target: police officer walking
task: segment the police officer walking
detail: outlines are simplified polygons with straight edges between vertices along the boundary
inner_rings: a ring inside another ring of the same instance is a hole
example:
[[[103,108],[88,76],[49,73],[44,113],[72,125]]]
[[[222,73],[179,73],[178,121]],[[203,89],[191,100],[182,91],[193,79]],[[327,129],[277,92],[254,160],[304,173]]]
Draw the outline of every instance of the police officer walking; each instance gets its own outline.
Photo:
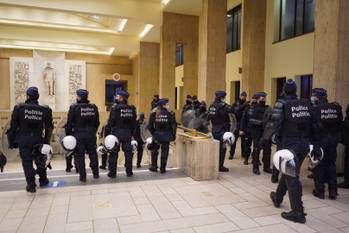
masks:
[[[226,91],[216,91],[215,96],[215,100],[210,106],[208,112],[208,117],[212,124],[212,132],[213,138],[220,141],[219,162],[219,172],[228,172],[229,170],[228,168],[224,167],[224,163],[226,150],[223,140],[223,136],[225,132],[233,132],[232,130],[234,126],[231,125],[232,123],[230,119],[230,114],[232,114],[231,107],[224,101],[226,96]]]
[[[143,155],[143,150],[144,142],[141,135],[141,126],[144,122],[145,117],[144,113],[141,113],[139,116],[139,120],[138,118],[136,128],[135,139],[137,142],[137,168],[140,168],[141,166],[142,159]]]
[[[240,127],[243,114],[246,109],[249,105],[249,104],[247,101],[247,94],[246,92],[242,92],[238,101],[235,102],[232,106],[232,110],[235,115],[237,122],[237,127],[235,131],[234,130],[235,141],[231,147],[229,160],[230,159],[231,160],[234,158],[236,147],[237,140],[239,136]],[[245,152],[244,151],[245,137],[241,136],[241,153]]]
[[[129,105],[128,102],[129,93],[124,90],[118,90],[116,93],[116,102],[113,106],[111,110],[107,125],[106,127],[111,130],[111,134],[117,137],[122,146],[125,156],[125,164],[127,177],[133,176],[132,168],[132,164],[133,154],[131,142],[132,138],[135,134],[136,122],[136,109],[133,105]],[[115,149],[110,152],[108,165],[109,167],[109,171],[108,176],[111,178],[116,178],[118,154],[120,150],[120,144],[118,144]]]
[[[93,175],[95,179],[99,178],[98,158],[96,150],[96,134],[100,123],[99,120],[99,114],[98,109],[96,105],[91,103],[88,99],[88,91],[84,89],[80,89],[76,91],[77,97],[77,102],[71,105],[68,113],[68,117],[66,127],[66,136],[71,135],[75,137],[77,141],[77,143],[74,155],[80,177],[80,182],[86,182],[85,154],[87,152],[89,156],[90,161],[90,165]]]
[[[158,166],[157,159],[158,161],[158,156],[159,152],[157,151],[161,148],[161,153],[160,172],[165,174],[168,159],[170,142],[175,141],[176,137],[176,131],[177,125],[175,117],[175,113],[169,110],[168,99],[164,98],[159,100],[157,106],[158,106],[156,111],[151,113],[149,119],[148,129],[152,135],[152,139],[151,152],[151,167],[148,169],[153,172],[157,172]]]
[[[33,152],[37,145],[50,144],[50,141],[53,128],[52,115],[52,111],[49,107],[40,105],[38,104],[39,93],[37,87],[29,87],[26,92],[27,96],[25,103],[17,104],[14,108],[11,118],[11,126],[7,133],[10,148],[19,148],[23,169],[27,184],[26,191],[32,193],[36,192],[35,174],[39,174],[39,179],[40,187],[48,185],[49,181],[47,177],[46,169],[44,164],[42,164],[42,158]],[[33,160],[37,166],[36,171],[33,166]]]
[[[344,180],[342,183],[338,184],[338,187],[343,188],[349,189],[349,104],[346,109],[346,116],[343,122],[343,138],[342,140],[345,147],[344,168]]]
[[[281,143],[280,149],[286,149],[292,152],[294,156],[295,170],[296,175],[292,176],[283,174],[278,185],[276,192],[271,192],[270,196],[275,207],[279,208],[287,191],[288,191],[290,203],[292,211],[288,212],[284,212],[280,215],[287,220],[302,223],[306,222],[302,199],[302,186],[299,179],[299,174],[302,163],[304,159],[309,152],[309,146],[311,139],[314,146],[314,150],[317,154],[320,149],[318,141],[316,138],[311,138],[311,131],[316,132],[317,123],[315,118],[311,110],[311,105],[309,101],[305,100],[299,100],[296,94],[297,88],[296,84],[293,80],[289,79],[285,82],[283,90],[285,94],[282,100],[276,102],[271,119],[267,124],[262,139],[261,144],[271,139],[273,135],[280,135]],[[316,137],[316,133],[312,134]]]
[[[260,162],[259,157],[260,152],[263,148],[263,166],[264,166],[263,170],[268,173],[271,173],[270,164],[271,147],[270,143],[266,143],[262,146],[260,143],[264,128],[264,119],[266,110],[269,108],[265,103],[265,101],[267,94],[263,92],[259,92],[255,94],[257,100],[257,104],[251,106],[243,117],[241,125],[241,130],[243,135],[248,135],[252,138],[253,144],[252,160],[253,168],[253,174],[260,175],[259,166]]]
[[[313,91],[313,97],[315,97],[316,105],[314,109],[314,115],[318,118],[319,126],[319,134],[320,139],[321,147],[324,153],[324,157],[317,166],[312,169],[314,179],[315,189],[313,192],[313,195],[321,199],[325,199],[325,182],[328,182],[329,199],[336,199],[337,195],[336,165],[337,151],[337,146],[341,139],[341,133],[343,116],[342,115],[342,110],[341,106],[337,103],[333,102],[329,103],[327,99],[327,93],[325,89],[321,88],[314,88]]]

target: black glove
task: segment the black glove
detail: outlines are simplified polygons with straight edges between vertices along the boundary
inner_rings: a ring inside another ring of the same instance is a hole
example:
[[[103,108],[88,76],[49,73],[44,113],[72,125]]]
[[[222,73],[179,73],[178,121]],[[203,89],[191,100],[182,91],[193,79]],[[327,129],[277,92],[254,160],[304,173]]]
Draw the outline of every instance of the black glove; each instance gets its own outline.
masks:
[[[16,143],[14,142],[12,142],[10,143],[9,144],[9,149],[16,149],[20,146]]]

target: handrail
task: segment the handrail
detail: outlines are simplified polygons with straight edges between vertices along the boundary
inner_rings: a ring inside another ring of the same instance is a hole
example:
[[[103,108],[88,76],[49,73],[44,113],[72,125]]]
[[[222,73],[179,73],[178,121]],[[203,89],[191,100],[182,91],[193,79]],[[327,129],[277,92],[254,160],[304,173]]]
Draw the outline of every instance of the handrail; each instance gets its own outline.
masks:
[[[180,135],[188,137],[194,137],[202,139],[210,139],[211,137],[210,135],[197,131],[196,129],[190,128],[185,127],[181,125],[179,125],[178,128],[184,130],[184,133],[177,133]]]

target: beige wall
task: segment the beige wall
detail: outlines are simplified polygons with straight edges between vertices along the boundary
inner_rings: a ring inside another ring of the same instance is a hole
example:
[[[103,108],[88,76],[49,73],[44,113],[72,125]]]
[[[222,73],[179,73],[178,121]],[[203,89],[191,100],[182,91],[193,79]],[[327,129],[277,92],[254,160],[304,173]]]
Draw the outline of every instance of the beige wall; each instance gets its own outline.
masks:
[[[87,88],[90,93],[89,97],[92,102],[96,103],[100,110],[101,111],[105,111],[105,79],[111,79],[111,75],[116,72],[121,73],[121,79],[128,81],[128,90],[131,94],[130,101],[133,105],[135,102],[135,82],[132,73],[132,62],[126,57],[107,56],[99,55],[82,54],[72,53],[66,53],[66,59],[74,60],[82,60],[86,61],[86,76]],[[10,106],[10,98],[9,81],[10,77],[9,72],[9,57],[15,56],[24,57],[32,57],[32,50],[2,49],[0,49],[0,110],[9,110]]]
[[[184,97],[183,93],[184,95],[183,90],[184,81],[183,83],[184,73],[184,65],[179,65],[181,66],[177,66],[175,70],[175,86],[177,89],[177,97],[178,103],[177,101],[177,106],[174,106],[174,108],[179,109],[181,109],[184,101],[185,95]],[[181,90],[182,88],[182,92]]]
[[[313,73],[314,45],[314,33],[312,33],[287,40],[281,42],[273,43],[274,27],[274,0],[267,0],[267,22],[266,20],[265,62],[264,89],[266,92],[270,94],[268,100],[270,103],[276,100],[276,90],[273,82],[273,78],[283,77],[292,78],[300,75],[311,74]]]

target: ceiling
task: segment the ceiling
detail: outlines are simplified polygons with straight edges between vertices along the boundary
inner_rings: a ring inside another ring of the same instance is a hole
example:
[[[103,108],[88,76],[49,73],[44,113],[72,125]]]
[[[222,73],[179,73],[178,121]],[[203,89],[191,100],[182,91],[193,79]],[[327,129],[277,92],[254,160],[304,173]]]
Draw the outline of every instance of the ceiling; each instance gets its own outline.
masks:
[[[130,57],[138,52],[139,48],[139,41],[155,42],[159,42],[160,38],[160,28],[162,20],[162,12],[165,11],[184,14],[199,15],[201,10],[201,0],[170,0],[165,6],[162,0],[54,0],[0,0],[0,47],[49,50],[111,55],[126,56]]]

